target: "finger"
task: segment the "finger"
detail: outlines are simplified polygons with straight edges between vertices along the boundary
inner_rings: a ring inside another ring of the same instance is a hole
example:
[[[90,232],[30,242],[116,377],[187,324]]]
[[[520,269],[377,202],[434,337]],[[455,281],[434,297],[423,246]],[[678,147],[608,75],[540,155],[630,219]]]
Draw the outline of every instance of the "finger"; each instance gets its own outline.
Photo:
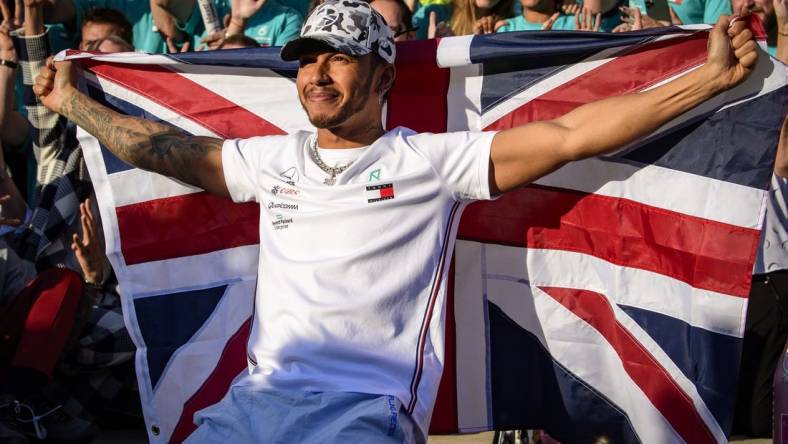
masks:
[[[574,19],[575,25],[575,29],[578,30],[582,29],[581,26],[581,18],[582,10],[580,13],[576,14],[575,13]]]
[[[428,38],[433,40],[436,36],[437,28],[437,15],[435,11],[431,11],[429,15],[428,34]]]
[[[559,13],[555,12],[546,22],[544,22],[542,26],[542,30],[551,30],[554,22],[559,16]]]
[[[736,20],[732,20],[727,30],[728,36],[732,38],[737,35],[744,31],[747,27],[747,23],[741,19]]]
[[[174,53],[178,52],[177,48],[176,48],[174,43],[171,37],[167,37],[166,39],[166,43],[168,50],[169,53]]]
[[[191,47],[191,41],[187,41],[182,47],[180,52],[189,52]]]
[[[47,58],[46,63],[46,68],[47,68],[52,71],[56,71],[57,68],[56,67],[54,60],[54,56],[51,56]]]
[[[4,204],[11,200],[11,196],[7,194],[0,197],[0,204]]]
[[[752,51],[745,54],[739,58],[739,64],[746,68],[753,68],[756,64],[759,56],[757,51]]]
[[[738,48],[748,42],[753,40],[752,32],[748,29],[744,29],[743,31],[733,37],[731,41],[733,47]]]
[[[11,20],[11,16],[10,11],[7,5],[6,4],[5,0],[0,0],[0,12],[2,15],[2,19],[3,23],[9,23]]]
[[[747,53],[756,51],[757,45],[754,41],[751,40],[747,42],[742,46],[734,50],[734,54],[736,58],[740,60],[745,57]]]
[[[506,25],[509,22],[506,20],[501,20],[497,22],[496,23],[494,29],[496,33],[501,27],[502,27]]]
[[[483,23],[484,31],[485,34],[489,34],[493,32],[494,32],[492,17],[487,17]]]
[[[601,13],[597,13],[594,18],[593,31],[597,32],[600,30],[601,22]]]
[[[79,255],[85,255],[86,253],[86,249],[81,240],[79,236],[75,232],[72,236],[72,249]]]

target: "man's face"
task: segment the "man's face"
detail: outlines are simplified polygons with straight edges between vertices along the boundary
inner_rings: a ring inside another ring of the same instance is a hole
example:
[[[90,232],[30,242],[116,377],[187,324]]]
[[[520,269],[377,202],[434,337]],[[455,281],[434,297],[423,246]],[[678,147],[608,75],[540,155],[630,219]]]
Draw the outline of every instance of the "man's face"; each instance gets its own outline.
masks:
[[[732,6],[734,13],[741,13],[747,10],[759,16],[759,17],[765,24],[770,17],[774,15],[774,10],[772,0],[732,0]]]
[[[120,35],[120,29],[116,26],[112,24],[102,23],[87,22],[82,26],[81,39],[79,47],[80,50],[85,50],[89,46],[91,42],[97,41],[113,35]]]
[[[369,4],[375,10],[382,15],[395,37],[394,40],[399,41],[411,40],[415,39],[415,32],[412,31],[406,32],[405,31],[411,28],[410,24],[404,23],[403,16],[400,4],[391,0],[376,0]]]
[[[355,120],[364,120],[377,104],[372,86],[379,74],[373,65],[372,55],[354,57],[342,53],[325,51],[307,54],[299,58],[300,65],[297,76],[296,83],[301,103],[313,125],[318,128],[335,128]]]

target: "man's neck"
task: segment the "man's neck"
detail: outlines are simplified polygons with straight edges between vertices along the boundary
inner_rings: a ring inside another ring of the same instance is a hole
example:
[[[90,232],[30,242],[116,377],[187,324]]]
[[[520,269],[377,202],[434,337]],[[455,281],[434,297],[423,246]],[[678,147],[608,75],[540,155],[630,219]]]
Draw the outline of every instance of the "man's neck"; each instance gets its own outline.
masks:
[[[356,148],[370,145],[385,133],[380,122],[378,121],[359,127],[348,128],[344,127],[330,128],[321,128],[317,130],[318,144],[321,148],[332,149],[337,149]]]

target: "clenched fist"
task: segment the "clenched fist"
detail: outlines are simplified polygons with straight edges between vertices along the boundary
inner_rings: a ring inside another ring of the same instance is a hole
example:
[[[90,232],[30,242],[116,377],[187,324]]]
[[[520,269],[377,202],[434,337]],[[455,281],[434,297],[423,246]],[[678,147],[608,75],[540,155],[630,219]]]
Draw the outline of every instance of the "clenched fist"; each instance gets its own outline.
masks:
[[[751,73],[755,66],[758,58],[757,45],[750,30],[746,27],[746,22],[741,19],[732,19],[727,16],[721,16],[715,26],[710,33],[708,45],[708,58],[705,66],[710,73],[710,80],[716,83],[721,90],[732,88],[741,82]]]
[[[39,75],[35,80],[33,88],[34,93],[38,97],[42,104],[52,111],[60,114],[62,106],[66,99],[76,92],[76,80],[75,68],[72,62],[54,62],[53,58],[49,57],[46,62],[46,66],[41,71]]]

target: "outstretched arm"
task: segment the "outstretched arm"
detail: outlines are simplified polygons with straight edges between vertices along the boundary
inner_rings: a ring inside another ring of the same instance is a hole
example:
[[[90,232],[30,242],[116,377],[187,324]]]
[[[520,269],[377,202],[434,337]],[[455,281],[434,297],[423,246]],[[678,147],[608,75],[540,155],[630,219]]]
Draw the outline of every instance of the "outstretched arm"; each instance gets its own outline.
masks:
[[[529,183],[557,169],[570,161],[578,160],[614,151],[654,131],[667,122],[715,95],[738,84],[750,73],[757,60],[756,45],[750,32],[741,21],[729,27],[729,18],[722,17],[710,34],[709,55],[707,63],[698,69],[664,85],[645,92],[610,98],[584,105],[555,120],[531,123],[498,133],[492,142],[490,187],[493,192],[504,192]]]
[[[139,168],[159,173],[219,195],[229,196],[223,173],[221,155],[222,140],[210,137],[191,136],[167,125],[120,114],[96,102],[74,88],[75,76],[71,62],[53,62],[51,57],[35,82],[34,91],[46,107],[64,116],[94,136],[120,159]]]

